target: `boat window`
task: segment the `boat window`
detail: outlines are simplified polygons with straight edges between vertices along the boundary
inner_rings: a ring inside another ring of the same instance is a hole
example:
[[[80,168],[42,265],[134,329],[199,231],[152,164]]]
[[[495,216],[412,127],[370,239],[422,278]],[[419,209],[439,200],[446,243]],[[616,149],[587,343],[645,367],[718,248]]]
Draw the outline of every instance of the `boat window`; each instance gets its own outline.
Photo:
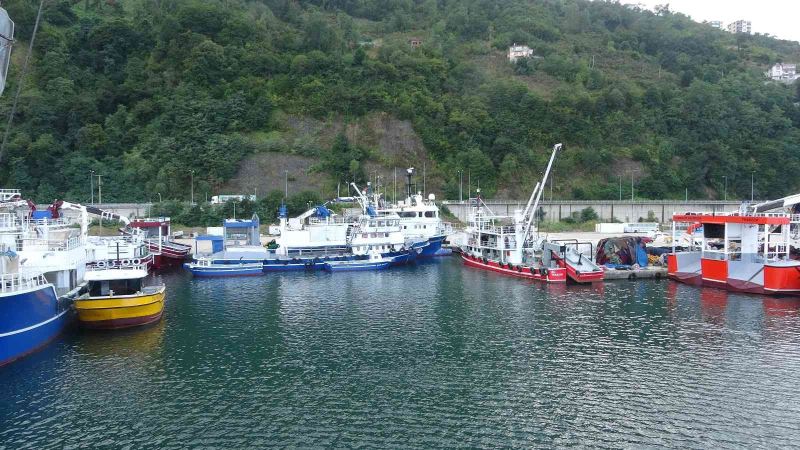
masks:
[[[377,224],[377,226],[384,226],[384,221],[378,221]]]
[[[384,237],[388,238],[389,237],[389,233],[387,232],[388,233],[384,233]]]
[[[408,227],[407,226],[403,226],[403,229],[407,229]]]
[[[422,217],[423,215],[422,211],[421,213],[420,211],[418,214],[418,217]]]
[[[435,213],[432,211],[426,211],[424,216],[430,218],[435,217]]]
[[[398,215],[405,218],[414,217],[416,216],[415,212],[399,212]]]

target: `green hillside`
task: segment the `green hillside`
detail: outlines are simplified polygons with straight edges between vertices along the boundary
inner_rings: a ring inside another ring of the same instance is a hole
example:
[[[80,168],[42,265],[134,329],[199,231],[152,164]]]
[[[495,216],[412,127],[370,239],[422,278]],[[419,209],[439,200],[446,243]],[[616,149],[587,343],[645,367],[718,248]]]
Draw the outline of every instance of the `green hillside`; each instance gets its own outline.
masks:
[[[734,36],[665,10],[657,14],[609,2],[573,0],[261,0],[49,0],[35,44],[35,50],[5,154],[0,157],[0,186],[20,188],[42,202],[58,197],[88,199],[90,170],[104,175],[104,200],[141,201],[161,192],[165,198],[188,199],[193,170],[197,196],[226,189],[273,189],[282,185],[281,174],[290,169],[294,191],[310,186],[325,196],[336,192],[337,182],[390,173],[406,164],[426,167],[429,187],[448,198],[457,198],[460,169],[489,196],[518,197],[531,189],[555,142],[565,142],[568,148],[556,164],[554,188],[558,198],[617,198],[621,176],[625,198],[633,176],[638,198],[684,198],[720,198],[726,176],[729,196],[749,197],[751,172],[755,172],[757,197],[775,197],[800,190],[800,87],[767,82],[763,74],[775,61],[800,62],[800,44],[761,36]],[[10,0],[2,3],[17,23],[17,42],[9,84],[0,102],[2,118],[8,115],[39,2]],[[512,66],[504,55],[511,43],[530,45],[536,58]],[[419,48],[411,47],[409,38],[421,39]]]

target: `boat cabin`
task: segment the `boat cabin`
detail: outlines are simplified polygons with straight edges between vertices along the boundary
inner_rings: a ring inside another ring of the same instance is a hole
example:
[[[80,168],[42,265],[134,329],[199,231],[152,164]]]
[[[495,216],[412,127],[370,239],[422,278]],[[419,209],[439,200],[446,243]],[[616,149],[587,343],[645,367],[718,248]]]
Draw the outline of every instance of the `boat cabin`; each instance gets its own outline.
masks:
[[[790,226],[794,217],[783,213],[753,213],[731,212],[727,213],[696,213],[674,214],[673,219],[673,251],[668,257],[668,275],[674,279],[696,285],[706,285],[740,291],[759,293],[800,292],[800,262],[790,260]],[[680,250],[676,244],[681,241],[681,225],[690,232],[702,228],[702,236],[688,240],[690,246]]]

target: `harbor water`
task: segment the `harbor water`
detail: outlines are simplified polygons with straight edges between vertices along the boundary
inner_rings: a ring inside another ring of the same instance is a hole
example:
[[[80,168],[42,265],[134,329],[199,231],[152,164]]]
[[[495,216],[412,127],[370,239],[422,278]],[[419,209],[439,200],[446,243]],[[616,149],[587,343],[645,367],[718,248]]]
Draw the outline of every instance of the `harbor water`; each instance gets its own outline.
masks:
[[[72,448],[88,446],[148,448],[301,446],[406,448],[592,445],[603,447],[779,447],[800,443],[800,300],[741,295],[658,280],[606,283],[603,288],[545,285],[463,267],[457,257],[382,272],[328,273],[273,273],[259,277],[228,279],[194,279],[180,271],[161,276],[168,289],[163,321],[147,328],[114,333],[71,330],[45,349],[0,370],[0,448]]]

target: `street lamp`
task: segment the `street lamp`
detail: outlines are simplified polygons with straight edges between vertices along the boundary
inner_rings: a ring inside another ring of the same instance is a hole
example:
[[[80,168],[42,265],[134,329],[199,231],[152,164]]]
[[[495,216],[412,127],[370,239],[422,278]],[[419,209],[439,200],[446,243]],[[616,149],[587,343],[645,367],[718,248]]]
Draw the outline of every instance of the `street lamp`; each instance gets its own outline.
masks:
[[[235,221],[236,217],[236,200],[232,201],[233,207],[233,218]]]
[[[191,206],[194,206],[194,189],[193,191],[194,185],[193,178],[195,171],[193,168],[190,172],[191,178],[191,200],[190,202]]]
[[[159,198],[159,203],[163,202],[162,201],[162,196],[160,192],[157,193],[157,194]]]
[[[727,201],[727,184],[728,178],[727,176],[723,176],[724,182],[724,201]]]
[[[751,171],[751,202],[754,201],[754,171]]]

